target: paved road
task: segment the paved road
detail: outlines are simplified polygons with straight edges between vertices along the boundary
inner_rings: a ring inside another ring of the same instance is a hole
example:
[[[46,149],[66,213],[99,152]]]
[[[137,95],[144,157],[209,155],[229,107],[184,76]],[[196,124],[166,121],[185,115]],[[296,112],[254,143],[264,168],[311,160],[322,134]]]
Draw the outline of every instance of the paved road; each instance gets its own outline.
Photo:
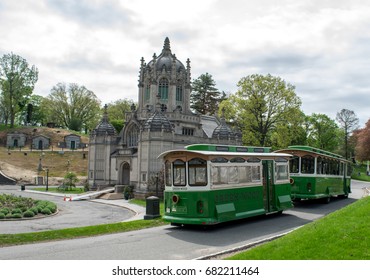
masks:
[[[64,201],[63,196],[57,196],[21,191],[19,186],[0,186],[0,193],[13,194],[17,196],[23,196],[38,199],[48,200],[56,203],[60,212],[56,215],[44,218],[32,220],[10,221],[0,221],[0,233],[15,233],[32,232],[49,230],[76,227],[118,222],[130,219],[135,216],[135,212],[128,210],[127,208],[121,207],[125,201],[118,206],[95,202],[100,202],[103,200],[87,201]]]
[[[280,234],[282,234],[343,207],[355,201],[363,195],[362,187],[370,185],[362,182],[354,181],[352,187],[352,193],[349,199],[334,199],[330,204],[325,204],[310,202],[304,202],[297,205],[294,209],[287,211],[282,215],[255,218],[227,224],[205,230],[200,228],[181,228],[165,226],[137,231],[80,239],[34,244],[0,248],[0,259],[24,259],[81,260],[151,260],[180,260],[193,259],[238,247]]]

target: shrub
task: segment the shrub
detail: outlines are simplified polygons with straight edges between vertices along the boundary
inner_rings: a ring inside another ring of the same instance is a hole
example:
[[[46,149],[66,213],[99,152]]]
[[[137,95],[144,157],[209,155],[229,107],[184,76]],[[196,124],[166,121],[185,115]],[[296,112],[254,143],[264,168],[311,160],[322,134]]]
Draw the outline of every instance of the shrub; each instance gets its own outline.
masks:
[[[45,208],[43,209],[42,209],[41,213],[45,215],[50,215],[52,212],[49,210],[51,209]]]
[[[19,208],[16,208],[12,210],[11,213],[14,214],[21,214],[22,212],[23,211]]]
[[[30,198],[24,198],[20,196],[18,197],[14,195],[0,194],[0,209],[1,219],[6,219],[28,217],[32,217],[42,212],[45,215],[49,215],[57,211],[57,205],[52,202],[44,200],[34,200]]]
[[[45,208],[49,209],[51,212],[51,213],[55,213],[57,209],[57,207],[55,203],[49,202]]]
[[[29,209],[31,211],[35,214],[33,215],[37,215],[39,212],[37,207],[33,207]]]
[[[6,215],[10,212],[9,208],[3,207],[5,208],[0,209],[0,213],[4,213],[2,214]]]
[[[29,210],[28,210],[23,213],[23,217],[34,217],[35,215],[35,213],[33,211]]]
[[[18,218],[16,219],[21,218],[22,218],[22,214],[20,213],[14,213],[16,214],[12,214],[12,218]]]

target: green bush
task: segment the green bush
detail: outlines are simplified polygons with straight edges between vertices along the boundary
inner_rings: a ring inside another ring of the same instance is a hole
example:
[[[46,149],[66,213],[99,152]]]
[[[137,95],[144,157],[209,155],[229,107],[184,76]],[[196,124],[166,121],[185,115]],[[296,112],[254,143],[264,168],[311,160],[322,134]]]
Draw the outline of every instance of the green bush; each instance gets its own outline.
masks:
[[[5,219],[5,217],[4,213],[0,212],[0,219]]]
[[[49,215],[52,214],[52,213],[49,208],[46,208],[42,209],[41,213],[45,215]]]
[[[3,208],[1,208],[0,211],[2,213],[5,215],[6,215],[10,212],[9,208],[5,207]]]
[[[14,195],[0,194],[0,211],[2,219],[6,219],[28,217],[32,217],[42,212],[45,215],[49,215],[57,211],[57,205],[52,202],[44,200],[34,200],[30,198],[25,198],[20,196],[18,197]]]
[[[55,213],[57,209],[57,207],[55,203],[49,202],[45,208],[49,209],[51,212],[51,213]]]
[[[15,219],[22,218],[23,217],[21,213],[14,213],[16,214],[12,214],[12,218],[17,218]]]
[[[23,211],[19,208],[16,208],[12,210],[11,213],[14,214],[21,214],[22,212]]]
[[[30,218],[35,216],[35,213],[33,211],[29,210],[28,210],[23,213],[23,217],[27,217],[28,218],[29,217]]]
[[[29,209],[31,211],[35,214],[33,215],[37,215],[39,212],[37,207],[33,207]]]

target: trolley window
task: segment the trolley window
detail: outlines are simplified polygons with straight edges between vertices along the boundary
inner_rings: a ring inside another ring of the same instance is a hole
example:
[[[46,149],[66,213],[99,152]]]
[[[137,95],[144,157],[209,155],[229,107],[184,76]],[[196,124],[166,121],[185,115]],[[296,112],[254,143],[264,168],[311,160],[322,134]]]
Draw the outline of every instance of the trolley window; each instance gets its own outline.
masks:
[[[224,163],[228,162],[228,159],[227,159],[223,157],[216,157],[218,158],[213,158],[211,161],[211,162],[216,163]]]
[[[322,157],[318,157],[317,160],[316,173],[319,174],[323,174],[323,172],[324,162]]]
[[[303,156],[301,159],[301,173],[308,174],[314,174],[314,167],[315,161],[314,157],[307,155],[308,156]]]
[[[245,159],[240,157],[237,157],[233,158],[229,161],[232,163],[244,163],[245,161]]]
[[[289,176],[288,165],[283,163],[276,163],[275,174],[276,181],[281,181],[288,180],[289,178]]]
[[[184,161],[180,160],[177,160],[173,162],[173,185],[176,186],[185,186],[186,184],[186,165]]]
[[[226,166],[212,166],[212,183],[215,185],[223,184],[227,184],[228,182],[228,167]]]
[[[252,168],[252,182],[260,182],[261,180],[261,169],[259,165],[258,166],[254,166],[250,167]]]
[[[215,185],[229,184],[229,185],[245,183],[260,182],[261,180],[261,169],[259,165],[249,166],[240,166],[234,165],[236,166],[212,166],[211,172],[212,174],[212,184]]]
[[[207,185],[207,161],[199,158],[196,158],[191,160],[188,163],[189,184],[191,186],[203,186]]]
[[[290,172],[293,173],[299,173],[299,158],[298,156],[294,156],[290,161]]]
[[[172,185],[171,178],[171,163],[168,161],[166,161],[165,164],[165,184],[166,186],[170,186]]]

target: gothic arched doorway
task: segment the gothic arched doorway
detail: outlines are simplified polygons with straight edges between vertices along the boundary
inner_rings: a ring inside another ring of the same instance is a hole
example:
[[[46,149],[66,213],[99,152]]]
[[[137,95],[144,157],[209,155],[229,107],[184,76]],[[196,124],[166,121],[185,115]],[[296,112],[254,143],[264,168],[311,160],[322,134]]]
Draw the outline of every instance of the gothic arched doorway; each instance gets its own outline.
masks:
[[[120,184],[123,185],[129,185],[130,183],[130,167],[129,163],[125,162],[121,165],[121,169]]]

